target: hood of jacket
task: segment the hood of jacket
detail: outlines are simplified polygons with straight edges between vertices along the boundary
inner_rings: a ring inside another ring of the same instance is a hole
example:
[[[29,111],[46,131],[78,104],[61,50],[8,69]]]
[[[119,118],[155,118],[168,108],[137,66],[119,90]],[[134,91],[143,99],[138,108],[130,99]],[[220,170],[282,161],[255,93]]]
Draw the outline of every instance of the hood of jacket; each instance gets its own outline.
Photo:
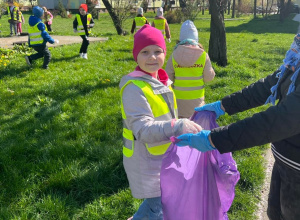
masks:
[[[180,45],[174,50],[173,54],[174,58],[179,65],[184,67],[191,66],[195,63],[204,50],[199,47],[200,46],[184,45]]]
[[[43,21],[39,18],[35,16],[31,15],[29,18],[29,25],[32,26],[36,25],[38,22],[42,22]]]

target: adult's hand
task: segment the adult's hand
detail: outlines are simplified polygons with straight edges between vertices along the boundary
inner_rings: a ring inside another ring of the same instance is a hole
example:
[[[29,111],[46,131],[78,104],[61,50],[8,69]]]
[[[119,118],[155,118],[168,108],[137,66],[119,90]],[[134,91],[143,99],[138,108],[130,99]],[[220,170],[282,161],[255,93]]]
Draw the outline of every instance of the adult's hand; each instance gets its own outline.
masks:
[[[202,152],[206,152],[211,150],[215,150],[216,148],[213,147],[210,142],[209,137],[211,131],[207,130],[203,130],[196,134],[190,134],[192,133],[187,134],[184,134],[176,138],[180,141],[175,144],[178,146],[187,146],[187,145],[198,150]]]
[[[225,113],[226,112],[222,109],[221,102],[222,101],[219,101],[215,102],[201,106],[202,107],[197,107],[196,106],[195,111],[201,112],[200,111],[208,110],[206,111],[212,111],[216,113],[216,118],[219,118],[220,115],[224,115]]]

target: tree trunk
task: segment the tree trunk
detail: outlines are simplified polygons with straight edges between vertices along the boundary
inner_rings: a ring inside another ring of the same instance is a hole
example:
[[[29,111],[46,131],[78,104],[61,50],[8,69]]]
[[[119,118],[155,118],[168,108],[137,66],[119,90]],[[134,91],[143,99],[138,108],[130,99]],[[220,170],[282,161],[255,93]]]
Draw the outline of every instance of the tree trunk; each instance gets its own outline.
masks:
[[[227,64],[227,55],[226,36],[224,20],[223,9],[222,3],[218,0],[209,0],[211,11],[211,24],[210,28],[211,32],[210,34],[209,49],[209,56],[211,60],[215,62],[219,65],[222,66],[226,66]]]
[[[112,6],[109,2],[109,0],[102,0],[103,3],[109,13],[111,17],[115,27],[118,34],[118,35],[122,35],[123,34],[123,30],[122,29],[120,20],[116,14],[114,12]]]
[[[254,18],[256,18],[256,12],[257,4],[257,0],[254,0]]]
[[[285,7],[284,0],[280,0],[280,21],[283,22],[284,18]]]
[[[232,14],[231,18],[234,18],[235,16],[235,0],[233,0],[232,7]]]
[[[228,4],[227,9],[228,7],[227,11],[228,9],[228,15],[230,15],[230,10],[231,4],[231,0],[228,0]]]

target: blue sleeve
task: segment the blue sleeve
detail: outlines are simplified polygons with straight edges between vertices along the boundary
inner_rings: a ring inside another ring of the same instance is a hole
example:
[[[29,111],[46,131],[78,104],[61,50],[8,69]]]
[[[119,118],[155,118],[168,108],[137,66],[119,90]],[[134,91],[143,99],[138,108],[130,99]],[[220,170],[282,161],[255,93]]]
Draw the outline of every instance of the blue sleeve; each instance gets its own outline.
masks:
[[[41,34],[44,40],[44,41],[48,42],[52,44],[54,44],[54,39],[50,36],[46,30],[45,24],[41,22],[41,23],[38,24],[38,29],[41,30]]]

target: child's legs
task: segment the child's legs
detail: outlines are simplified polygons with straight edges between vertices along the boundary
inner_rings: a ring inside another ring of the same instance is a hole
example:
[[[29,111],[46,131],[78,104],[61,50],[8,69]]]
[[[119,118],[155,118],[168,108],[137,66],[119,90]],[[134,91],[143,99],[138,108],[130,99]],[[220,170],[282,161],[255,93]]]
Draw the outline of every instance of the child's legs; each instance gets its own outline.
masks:
[[[51,54],[47,46],[46,45],[43,52],[44,56],[44,61],[43,65],[44,69],[46,67],[48,67],[48,65],[51,59]]]
[[[17,33],[22,33],[22,23],[18,23],[17,26]]]
[[[81,46],[79,54],[80,53],[87,53],[87,50],[89,45],[89,41],[87,36],[85,35],[80,35],[80,37],[81,37],[83,41]]]
[[[44,50],[44,46],[33,46],[32,48],[36,51],[38,52],[35,54],[33,54],[29,56],[31,60],[35,60],[43,57],[44,56],[43,52]]]
[[[41,45],[43,46],[33,46],[33,49],[37,51],[37,53],[29,56],[31,60],[34,60],[44,57],[44,60],[43,67],[47,67],[51,59],[51,54],[47,46],[45,45]]]
[[[134,220],[163,220],[163,214],[162,210],[161,197],[157,197],[153,198],[149,198],[145,199],[141,205],[136,213],[134,214],[133,219]]]

